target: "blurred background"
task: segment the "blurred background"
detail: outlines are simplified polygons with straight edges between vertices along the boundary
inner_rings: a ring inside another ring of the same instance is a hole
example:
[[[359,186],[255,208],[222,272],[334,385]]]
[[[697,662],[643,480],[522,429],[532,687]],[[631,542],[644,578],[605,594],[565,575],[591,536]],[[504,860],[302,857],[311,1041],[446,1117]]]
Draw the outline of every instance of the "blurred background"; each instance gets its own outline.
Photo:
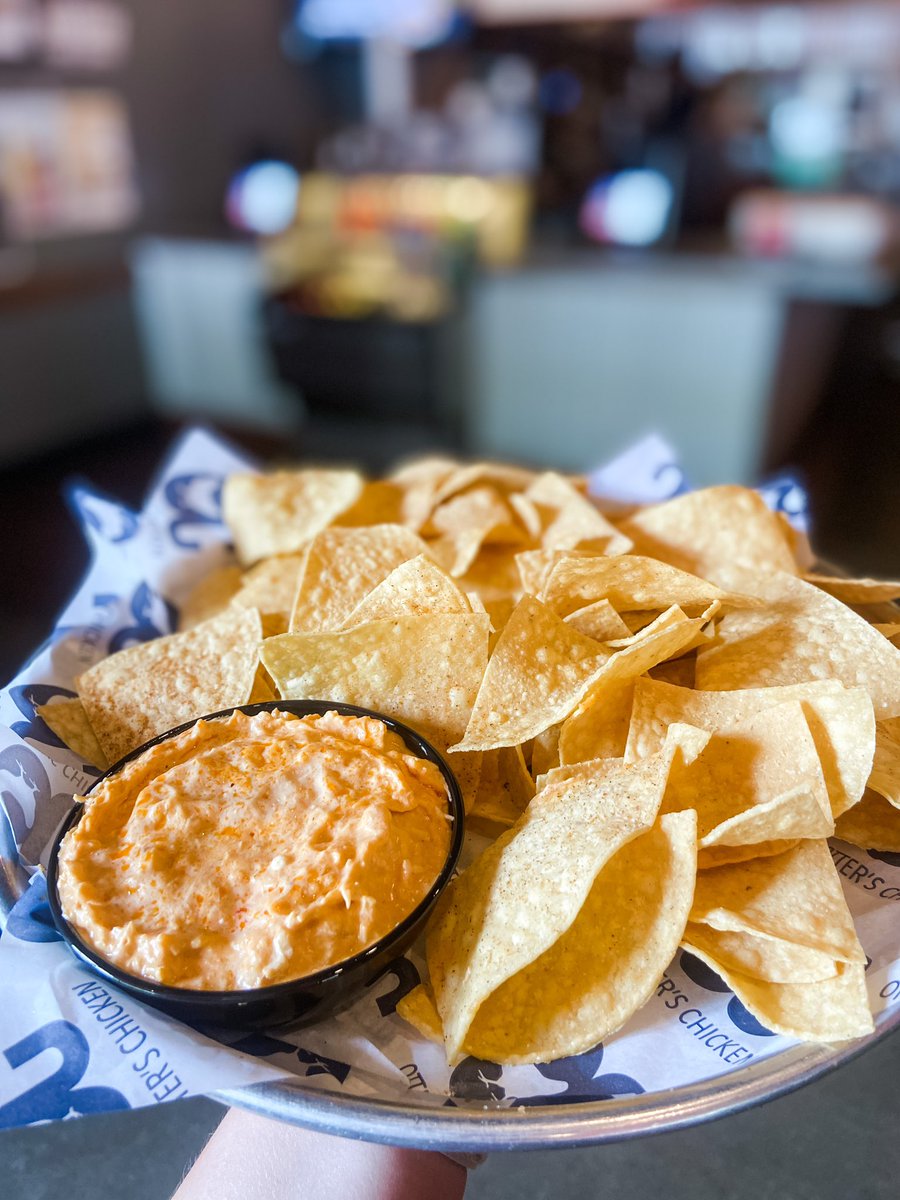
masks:
[[[135,504],[175,428],[196,418],[227,431],[264,457],[360,461],[372,470],[429,447],[585,470],[655,430],[677,447],[692,483],[751,482],[793,465],[809,484],[818,548],[850,569],[900,572],[900,518],[891,485],[900,439],[900,7],[895,3],[681,4],[650,0],[201,0],[175,6],[137,0],[0,0],[0,499],[16,575],[2,601],[10,670],[41,635],[76,575],[82,553],[58,495],[64,479],[78,472]],[[48,526],[57,532],[52,573],[45,570]]]

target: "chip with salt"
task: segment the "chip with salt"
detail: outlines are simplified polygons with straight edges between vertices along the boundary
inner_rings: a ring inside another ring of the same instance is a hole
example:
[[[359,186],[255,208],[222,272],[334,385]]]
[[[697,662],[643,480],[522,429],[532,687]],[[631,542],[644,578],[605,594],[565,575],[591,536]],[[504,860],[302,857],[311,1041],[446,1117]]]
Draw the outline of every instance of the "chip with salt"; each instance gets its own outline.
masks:
[[[773,983],[757,979],[731,969],[697,947],[687,947],[718,974],[748,1010],[770,1031],[790,1037],[819,1042],[841,1042],[871,1034],[874,1029],[866,988],[864,966],[859,963],[840,963],[834,978],[802,983]]]
[[[425,555],[419,555],[400,564],[362,599],[345,620],[343,628],[378,620],[388,620],[406,616],[417,616],[436,613],[468,613],[472,611],[471,604],[449,576]]]
[[[550,1061],[589,1050],[618,1030],[653,994],[675,952],[685,926],[695,874],[696,848],[693,813],[686,812],[662,817],[656,825],[619,849],[601,869],[573,922],[543,954],[499,986],[480,1006],[467,1032],[462,1049],[477,1057],[509,1064]]]
[[[720,574],[739,562],[761,574],[776,570],[797,574],[794,556],[782,525],[756,492],[737,486],[725,485],[695,491],[641,510],[619,524],[621,531],[633,540],[635,553],[652,557],[721,585]]]
[[[349,470],[307,469],[294,471],[278,471],[267,474],[240,473],[228,476],[222,492],[223,516],[232,534],[239,560],[246,565],[270,556],[296,552],[306,540],[322,530],[357,501],[363,489],[363,478],[358,472]]]
[[[752,687],[768,687],[835,678],[848,687],[861,686],[870,694],[877,719],[900,716],[900,651],[873,629],[870,624],[828,593],[793,576],[778,572],[753,576],[736,569],[729,575],[734,587],[751,592],[766,603],[761,611],[732,611],[723,616],[715,643],[697,653],[696,685],[703,690],[729,690]]]
[[[871,769],[875,743],[875,724],[871,701],[863,688],[846,688],[837,680],[767,688],[754,688],[714,692],[695,691],[656,680],[640,679],[636,685],[625,757],[638,758],[655,751],[663,744],[668,726],[673,722],[682,722],[725,735],[737,724],[761,711],[793,701],[801,703],[822,767],[835,818],[860,800]]]
[[[380,711],[412,726],[443,750],[460,737],[466,726],[487,659],[489,620],[485,614],[439,614],[365,623],[340,632],[311,634],[286,634],[264,641],[260,656],[284,699],[312,698],[347,702]]]
[[[700,873],[690,919],[723,931],[741,932],[788,941],[820,951],[839,961],[865,963],[865,955],[860,945],[834,863],[824,840],[808,840],[784,854],[722,867]]]
[[[401,563],[427,553],[427,547],[419,536],[403,525],[379,525],[359,528],[331,528],[317,535],[309,547],[290,619],[290,632],[303,633],[327,632],[341,628],[358,604]]]
[[[247,702],[253,688],[262,634],[260,615],[255,609],[228,608],[218,615],[186,631],[131,646],[97,663],[78,678],[76,685],[91,724],[107,758],[112,763],[147,740],[193,718]]]
[[[687,612],[694,605],[697,615],[717,599],[725,607],[760,608],[761,602],[753,598],[727,592],[702,579],[650,558],[629,554],[616,557],[564,558],[552,566],[543,585],[541,600],[563,617],[595,601],[605,599],[620,613],[637,610],[662,610],[676,604]]]
[[[780,939],[765,938],[741,931],[721,931],[690,921],[684,935],[684,946],[694,952],[700,952],[719,963],[728,970],[740,972],[753,978],[778,983],[805,983],[835,977],[838,973],[838,962],[823,952]]]
[[[449,887],[427,937],[427,953],[431,985],[444,1030],[449,1061],[457,1059],[477,1011],[492,993],[544,953],[572,925],[604,864],[626,843],[653,824],[662,796],[672,756],[672,748],[631,768],[621,763],[600,763],[593,775],[547,788],[529,806],[518,823],[498,839]],[[565,856],[558,853],[561,845],[568,847]]]
[[[852,844],[865,849],[896,853],[900,852],[900,810],[873,790],[867,790],[858,804],[837,819],[835,830],[836,836]]]

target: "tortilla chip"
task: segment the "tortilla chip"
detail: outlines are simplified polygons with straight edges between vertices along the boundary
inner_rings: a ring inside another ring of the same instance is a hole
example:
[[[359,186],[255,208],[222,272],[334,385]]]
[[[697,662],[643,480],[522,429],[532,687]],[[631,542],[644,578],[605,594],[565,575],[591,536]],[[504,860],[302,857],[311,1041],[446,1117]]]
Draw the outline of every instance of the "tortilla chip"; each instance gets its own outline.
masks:
[[[559,747],[560,725],[554,725],[535,736],[533,740],[531,756],[531,773],[536,777],[545,775],[549,771],[559,765]]]
[[[429,544],[429,552],[455,577],[465,575],[474,561],[483,545],[502,543],[520,545],[526,540],[524,532],[515,520],[511,510],[497,491],[488,487],[481,487],[457,495],[437,508],[432,514],[430,525],[440,536]]]
[[[440,1018],[429,988],[425,983],[418,985],[398,1000],[395,1012],[410,1024],[427,1040],[443,1044],[443,1031]]]
[[[258,609],[263,616],[283,614],[285,629],[294,604],[302,572],[305,565],[308,551],[304,550],[301,554],[278,556],[262,560],[244,575],[242,585],[232,599],[232,603],[238,607]]]
[[[896,808],[900,809],[900,720],[894,719],[876,723],[875,750],[872,771],[868,780],[868,787],[886,799]]]
[[[663,817],[653,828],[619,850],[600,871],[575,921],[542,956],[501,985],[479,1008],[464,1042],[465,1052],[503,1063],[544,1062],[588,1051],[620,1028],[654,993],[676,949],[685,924],[693,883],[696,853],[691,812]]]
[[[217,616],[189,630],[132,646],[102,660],[79,677],[75,684],[107,760],[113,763],[131,750],[150,739],[189,720],[247,702],[253,687],[263,630],[257,610],[230,607]]]
[[[799,845],[799,839],[788,839],[763,842],[741,846],[718,845],[698,849],[698,870],[710,870],[718,867],[760,858],[783,854]]]
[[[481,614],[437,614],[373,622],[336,633],[310,634],[287,634],[264,641],[260,657],[276,684],[282,698],[335,700],[371,708],[411,725],[442,750],[460,737],[466,726],[487,659],[488,618]]]
[[[676,604],[684,610],[694,605],[700,611],[716,600],[731,607],[758,608],[762,605],[754,598],[726,592],[702,579],[655,560],[629,554],[616,557],[564,558],[552,567],[544,583],[541,599],[562,617],[594,601],[605,599],[620,613],[638,610],[664,609]]]
[[[521,591],[539,597],[542,591],[544,583],[552,567],[558,562],[566,558],[589,558],[602,557],[601,552],[590,550],[533,549],[521,551],[515,555],[515,562],[521,582]]]
[[[838,973],[838,963],[822,952],[790,942],[769,938],[761,938],[745,932],[719,931],[700,923],[688,922],[682,945],[693,953],[700,952],[710,960],[714,960],[728,970],[738,972],[756,979],[779,983],[809,983],[824,979],[834,978]]]
[[[873,790],[867,790],[858,804],[837,819],[835,829],[835,836],[864,849],[900,853],[900,810]]]
[[[694,946],[688,946],[690,950],[720,976],[747,1009],[770,1031],[790,1037],[817,1042],[839,1042],[872,1034],[874,1025],[868,1003],[864,967],[858,963],[841,963],[834,978],[811,983],[793,984],[768,983],[729,969]]]
[[[426,545],[415,533],[401,525],[381,525],[349,529],[333,528],[320,533],[309,546],[306,563],[299,585],[290,621],[290,631],[298,633],[330,632],[341,628],[359,603],[400,564],[426,553]]]
[[[562,725],[559,736],[559,761],[563,765],[587,761],[596,758],[622,757],[625,751],[631,714],[635,683],[634,679],[627,679],[621,683],[598,691],[585,698]]]
[[[761,612],[729,612],[722,619],[715,644],[702,649],[698,655],[696,679],[698,687],[708,690],[729,690],[752,686],[768,687],[825,679],[837,679],[849,687],[860,686],[869,691],[878,720],[900,715],[900,651],[874,630],[870,624],[825,592],[789,575],[775,574],[749,579],[744,572],[734,574],[735,583],[750,588],[769,605]]]
[[[564,618],[566,622],[583,634],[599,642],[605,642],[618,638],[630,637],[631,631],[608,600],[603,599],[573,611]]]
[[[519,744],[566,718],[593,688],[605,688],[632,678],[687,645],[702,625],[702,619],[690,620],[676,609],[660,618],[657,627],[614,654],[572,629],[537,600],[527,595],[515,609],[489,662],[464,739],[459,749],[487,749],[502,745]]]
[[[428,556],[420,555],[399,565],[366,596],[359,603],[346,619],[343,628],[378,620],[389,620],[407,616],[417,616],[444,612],[451,613],[470,613],[472,609],[467,599],[452,580]]]
[[[652,557],[717,583],[721,582],[719,576],[740,562],[758,574],[781,571],[795,575],[797,571],[792,550],[781,524],[756,492],[737,486],[718,486],[692,492],[644,509],[618,524],[621,531],[633,540],[635,553]]]
[[[386,480],[366,481],[356,502],[336,519],[334,524],[341,527],[355,527],[388,524],[398,524],[403,522],[403,511],[404,489],[397,484]]]
[[[721,867],[702,873],[698,878],[691,920],[724,931],[741,931],[791,942],[817,950],[838,961],[865,963],[865,955],[859,943],[838,875],[825,840],[802,841],[795,849],[784,854]]]
[[[569,480],[554,472],[546,472],[535,480],[525,492],[525,497],[536,505],[544,526],[541,542],[544,550],[563,550],[581,548],[597,550],[610,555],[626,554],[633,545]]]
[[[675,659],[668,660],[653,667],[648,671],[648,676],[655,681],[667,683],[671,685],[693,690],[695,683],[696,656],[690,653]]]
[[[729,727],[727,734],[713,733],[701,753],[688,765],[673,765],[662,811],[697,810],[699,845],[740,844],[804,837],[826,837],[834,831],[834,821],[816,747],[799,702],[793,701],[755,714]]]
[[[180,608],[179,617],[179,631],[189,629],[221,612],[241,586],[242,578],[241,569],[235,565],[226,565],[215,569],[201,579],[190,592]]]
[[[665,752],[630,769],[622,764],[602,764],[590,779],[582,778],[545,789],[529,806],[517,824],[498,839],[465,871],[449,885],[427,935],[427,954],[432,990],[443,1023],[448,1060],[456,1060],[479,1008],[500,987],[547,951],[574,922],[601,869],[622,846],[652,825],[661,800],[671,756]],[[570,852],[560,856],[559,846],[566,845]]]
[[[575,631],[533,597],[525,597],[517,606],[506,625],[488,664],[461,749],[492,749],[498,746],[520,744],[568,715],[590,683],[597,670],[611,655],[598,644]]]
[[[875,741],[875,723],[869,696],[860,688],[844,688],[838,681],[822,681],[790,686],[715,692],[694,691],[643,678],[637,682],[625,758],[632,760],[656,751],[663,743],[669,724],[680,721],[726,736],[735,725],[761,711],[792,701],[800,702],[818,753],[835,818],[859,801],[870,773]]]
[[[828,576],[811,573],[804,576],[805,581],[823,590],[843,603],[864,605],[882,603],[900,598],[900,581],[885,581],[868,578],[854,579]]]
[[[455,464],[453,468],[443,480],[436,492],[435,505],[440,504],[457,494],[479,485],[488,485],[505,493],[524,491],[534,481],[536,473],[532,470],[514,464],[493,462],[476,462],[464,464]]]
[[[310,538],[320,532],[356,502],[363,489],[363,478],[357,471],[309,469],[261,474],[239,473],[227,477],[223,490],[223,517],[232,534],[239,560],[246,565],[269,556],[294,553]]]
[[[85,762],[105,771],[110,764],[102,749],[80,698],[57,698],[47,704],[36,706],[36,713],[60,740]]]

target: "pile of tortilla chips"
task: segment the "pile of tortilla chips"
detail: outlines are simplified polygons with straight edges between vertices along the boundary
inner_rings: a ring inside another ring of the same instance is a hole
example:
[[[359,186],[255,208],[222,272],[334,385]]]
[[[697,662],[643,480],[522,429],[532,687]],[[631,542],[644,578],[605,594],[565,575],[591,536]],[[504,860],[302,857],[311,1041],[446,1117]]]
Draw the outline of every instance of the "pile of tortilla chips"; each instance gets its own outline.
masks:
[[[443,895],[426,935],[429,979],[401,1002],[399,1012],[425,1034],[442,1039],[451,1063],[468,1054],[504,1063],[541,1062],[589,1049],[620,1027],[650,997],[679,946],[687,947],[717,971],[764,1026],[804,1040],[841,1041],[872,1031],[861,949],[825,839],[835,834],[869,848],[900,851],[900,651],[893,607],[900,584],[802,574],[810,561],[795,533],[748,489],[718,486],[628,513],[601,510],[578,479],[505,465],[431,458],[372,482],[352,471],[317,469],[234,476],[225,484],[224,507],[239,561],[206,578],[183,607],[181,632],[115,653],[78,679],[79,698],[45,705],[43,718],[74,750],[101,766],[183,720],[240,703],[272,697],[344,701],[383,711],[417,728],[447,755],[463,786],[470,827],[491,841]]]

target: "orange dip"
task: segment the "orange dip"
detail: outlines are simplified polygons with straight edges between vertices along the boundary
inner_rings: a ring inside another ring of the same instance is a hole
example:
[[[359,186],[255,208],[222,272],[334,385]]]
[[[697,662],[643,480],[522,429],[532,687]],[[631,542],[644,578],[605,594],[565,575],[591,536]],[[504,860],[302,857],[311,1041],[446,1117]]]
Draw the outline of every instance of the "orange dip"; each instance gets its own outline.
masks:
[[[300,718],[277,712],[199,722],[188,731],[147,751],[87,796],[82,820],[66,835],[60,851],[58,889],[64,914],[85,940],[110,962],[142,978],[180,987],[209,990],[246,989],[290,980],[343,961],[377,941],[414,909],[436,880],[449,851],[450,827],[446,786],[437,765],[410,754],[399,737],[376,719],[330,714]]]

